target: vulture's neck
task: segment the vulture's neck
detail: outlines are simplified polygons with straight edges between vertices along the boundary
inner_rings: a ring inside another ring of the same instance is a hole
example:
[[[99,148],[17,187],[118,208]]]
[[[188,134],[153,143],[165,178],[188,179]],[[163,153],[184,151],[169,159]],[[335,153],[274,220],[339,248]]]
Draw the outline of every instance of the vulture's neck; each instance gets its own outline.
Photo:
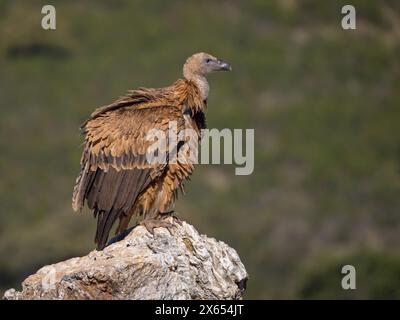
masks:
[[[201,75],[195,74],[185,74],[184,72],[184,77],[188,80],[189,80],[195,83],[199,90],[203,101],[206,101],[208,97],[209,91],[209,85],[205,77]]]

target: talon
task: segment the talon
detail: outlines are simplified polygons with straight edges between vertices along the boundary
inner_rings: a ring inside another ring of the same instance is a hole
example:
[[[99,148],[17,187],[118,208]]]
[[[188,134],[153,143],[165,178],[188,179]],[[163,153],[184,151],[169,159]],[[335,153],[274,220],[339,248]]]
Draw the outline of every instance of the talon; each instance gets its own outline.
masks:
[[[159,214],[161,215],[163,219],[166,219],[170,217],[172,218],[174,222],[175,222],[181,226],[182,226],[182,221],[175,215],[175,211],[171,210],[173,211],[164,212]]]
[[[139,223],[141,224],[138,225],[141,225],[145,227],[150,234],[154,235],[154,229],[157,228],[164,228],[168,230],[171,235],[172,235],[172,231],[170,230],[177,227],[173,225],[174,224],[167,221],[159,219],[155,219],[153,218],[151,219],[146,219]]]
[[[172,217],[174,222],[175,222],[181,226],[182,226],[183,223],[182,220],[180,220],[177,216],[173,215]]]

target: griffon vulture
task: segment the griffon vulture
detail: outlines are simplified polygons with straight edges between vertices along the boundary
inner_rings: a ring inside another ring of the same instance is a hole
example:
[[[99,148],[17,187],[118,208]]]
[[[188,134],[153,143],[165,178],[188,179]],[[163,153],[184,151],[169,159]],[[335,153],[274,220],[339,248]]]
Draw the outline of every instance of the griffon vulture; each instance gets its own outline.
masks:
[[[81,160],[81,169],[73,191],[72,206],[75,211],[80,211],[86,202],[97,218],[97,229],[95,239],[98,251],[106,246],[110,230],[118,218],[119,222],[116,232],[118,236],[126,230],[133,216],[150,231],[156,226],[166,226],[165,218],[170,213],[170,209],[176,197],[178,189],[182,187],[184,180],[188,179],[194,168],[193,163],[176,161],[175,163],[151,163],[145,159],[151,141],[146,140],[146,134],[153,129],[168,131],[169,123],[175,121],[178,131],[187,128],[194,129],[200,141],[200,130],[205,128],[205,118],[204,113],[210,88],[205,76],[211,72],[232,69],[229,64],[206,53],[196,53],[187,59],[183,68],[183,79],[179,79],[170,86],[163,88],[142,88],[128,91],[128,93],[109,105],[96,109],[81,127],[84,137],[84,148]],[[183,147],[185,140],[177,144],[178,149]]]

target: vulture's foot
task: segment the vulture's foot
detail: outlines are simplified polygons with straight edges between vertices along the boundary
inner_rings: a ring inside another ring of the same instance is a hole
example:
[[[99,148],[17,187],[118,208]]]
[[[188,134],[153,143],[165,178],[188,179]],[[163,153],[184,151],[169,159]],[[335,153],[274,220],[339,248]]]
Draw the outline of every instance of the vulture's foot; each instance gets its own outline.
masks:
[[[162,219],[166,219],[170,217],[172,218],[174,222],[175,222],[181,226],[182,226],[182,222],[176,215],[175,211],[171,210],[172,211],[164,212],[160,212],[159,215]]]
[[[144,226],[147,230],[147,231],[153,235],[154,235],[154,229],[156,228],[160,228],[162,227],[167,229],[172,236],[172,228],[176,228],[176,226],[172,223],[168,221],[165,220],[165,218],[149,218],[140,222],[139,225]]]

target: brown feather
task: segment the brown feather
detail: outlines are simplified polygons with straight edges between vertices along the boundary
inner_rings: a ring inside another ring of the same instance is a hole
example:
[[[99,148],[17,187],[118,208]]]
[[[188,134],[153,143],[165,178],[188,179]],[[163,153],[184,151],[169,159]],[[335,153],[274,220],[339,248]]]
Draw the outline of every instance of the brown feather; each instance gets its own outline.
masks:
[[[169,87],[158,89],[148,89],[142,88],[130,91],[110,105],[101,107],[94,111],[91,116],[81,127],[84,137],[84,150],[81,162],[81,171],[76,181],[73,194],[73,209],[78,212],[84,206],[85,200],[97,219],[97,227],[95,241],[99,250],[105,247],[111,228],[119,217],[119,225],[116,232],[121,233],[126,229],[132,216],[144,218],[166,210],[176,200],[178,188],[183,191],[183,180],[188,179],[194,168],[193,164],[184,164],[180,163],[172,164],[151,164],[146,161],[146,154],[153,141],[146,141],[146,134],[152,129],[159,129],[168,134],[169,125],[170,121],[176,121],[179,131],[188,126],[194,128],[200,135],[200,130],[205,127],[204,111],[206,106],[205,101],[196,82],[186,79],[180,79]],[[188,110],[192,120],[188,123],[185,119],[184,115]],[[178,146],[177,153],[185,142],[181,141]]]

